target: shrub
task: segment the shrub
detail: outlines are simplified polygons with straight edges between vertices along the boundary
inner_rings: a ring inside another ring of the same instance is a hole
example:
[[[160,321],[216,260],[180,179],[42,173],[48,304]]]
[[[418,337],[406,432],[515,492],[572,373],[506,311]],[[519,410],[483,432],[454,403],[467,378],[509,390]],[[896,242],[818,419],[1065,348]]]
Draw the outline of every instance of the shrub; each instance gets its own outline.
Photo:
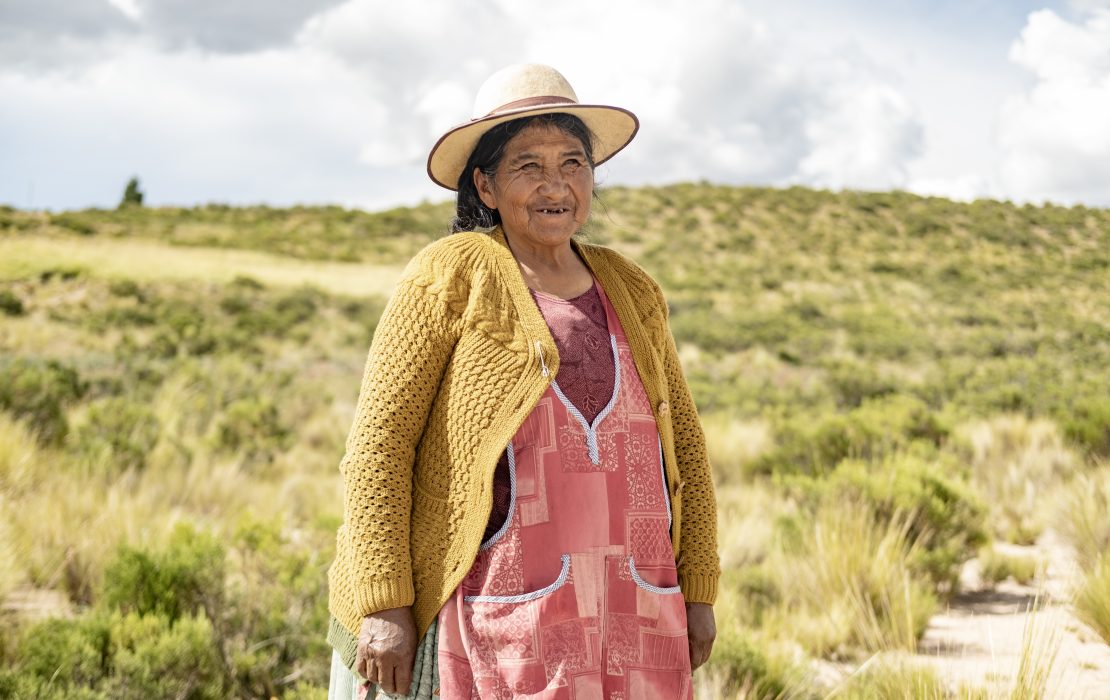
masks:
[[[0,313],[10,316],[20,316],[25,313],[25,309],[22,300],[11,291],[6,289],[0,289]]]
[[[19,674],[50,684],[56,683],[62,687],[71,686],[95,687],[110,673],[111,625],[106,615],[90,614],[73,620],[57,619],[48,620],[33,626],[26,632],[18,649]]]
[[[91,236],[96,232],[95,227],[77,212],[64,212],[50,216],[50,223],[68,230],[83,236]]]
[[[1032,556],[1007,555],[998,551],[992,547],[984,547],[979,554],[979,559],[981,576],[984,580],[997,584],[1012,577],[1018,584],[1027,585],[1035,579],[1039,567],[1038,560]]]
[[[788,663],[768,653],[764,644],[750,633],[732,626],[723,627],[714,645],[713,653],[704,670],[698,672],[702,677],[711,676],[713,688],[707,693],[698,693],[710,697],[742,697],[754,700],[772,700],[788,696],[797,683],[797,671]]]
[[[25,419],[43,444],[59,444],[68,431],[68,423],[65,412],[67,406],[82,396],[84,388],[77,371],[54,360],[39,362],[20,358],[13,362],[0,364],[0,408],[19,418]]]
[[[798,473],[815,474],[825,473],[845,458],[877,459],[917,443],[933,447],[943,444],[950,430],[924,402],[913,396],[900,394],[867,400],[847,414],[836,414],[815,419],[811,416],[796,416],[778,423],[777,446],[756,463],[759,471],[784,474]]]
[[[188,698],[192,700],[218,700],[228,697],[226,677],[212,623],[204,615],[188,616],[173,620],[163,615],[144,615],[130,614],[125,616],[114,615],[111,639],[112,676],[103,684],[108,696],[120,700],[146,700],[150,698]]]
[[[127,613],[158,614],[173,622],[184,616],[206,611],[211,619],[216,619],[223,604],[226,554],[219,542],[211,536],[197,531],[189,524],[178,524],[165,551],[151,551],[122,545],[105,569],[102,602],[106,607]]]
[[[854,408],[860,406],[864,401],[881,397],[894,393],[897,389],[896,383],[880,375],[871,363],[837,361],[826,364],[827,380],[837,399],[838,405],[843,408]]]
[[[110,281],[108,289],[111,295],[119,297],[130,297],[140,301],[144,299],[144,291],[136,281],[129,279],[118,279]]]
[[[150,407],[122,397],[111,397],[96,401],[89,408],[86,421],[77,431],[80,451],[90,456],[107,458],[116,468],[123,469],[142,467],[156,443],[160,432],[159,422]]]
[[[987,539],[985,509],[964,482],[945,476],[942,464],[903,453],[874,463],[846,459],[825,479],[802,477],[784,480],[785,484],[792,486],[816,509],[829,502],[858,502],[866,504],[881,522],[893,522],[902,514],[906,518],[909,541],[920,545],[908,560],[915,570],[926,575],[940,591],[955,592],[961,564],[975,555],[977,549]]]
[[[248,460],[270,461],[278,451],[284,448],[291,432],[283,425],[275,402],[267,396],[252,396],[233,400],[225,409],[218,424],[216,441],[219,448],[231,451],[242,451]]]
[[[211,625],[204,616],[188,616],[172,622],[164,616],[110,613],[91,611],[75,619],[53,619],[30,627],[23,636],[15,665],[6,675],[0,674],[0,698],[52,697],[81,698],[88,700],[141,700],[172,697],[205,700],[227,697],[225,676]]]
[[[322,631],[326,629],[328,616],[325,568],[331,559],[331,548],[323,543],[293,543],[284,533],[279,522],[243,517],[231,539],[231,556],[238,574],[228,585],[228,608],[224,624],[230,636],[228,646],[235,682],[242,693],[251,697],[268,698],[276,694],[276,690],[293,679],[327,685],[326,669],[319,662],[330,657],[330,651]],[[266,645],[256,644],[254,640],[270,640]]]
[[[1067,438],[1095,455],[1110,457],[1110,398],[1103,394],[1080,398],[1060,416],[1063,429]]]

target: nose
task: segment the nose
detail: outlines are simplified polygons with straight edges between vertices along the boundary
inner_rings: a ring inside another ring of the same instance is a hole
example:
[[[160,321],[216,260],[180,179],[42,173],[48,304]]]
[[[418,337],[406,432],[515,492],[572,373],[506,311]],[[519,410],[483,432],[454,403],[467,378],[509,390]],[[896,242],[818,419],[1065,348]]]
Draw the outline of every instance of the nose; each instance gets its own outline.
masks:
[[[539,189],[540,193],[556,192],[560,192],[564,190],[569,186],[567,181],[568,179],[558,166],[553,168],[544,168],[542,180]]]

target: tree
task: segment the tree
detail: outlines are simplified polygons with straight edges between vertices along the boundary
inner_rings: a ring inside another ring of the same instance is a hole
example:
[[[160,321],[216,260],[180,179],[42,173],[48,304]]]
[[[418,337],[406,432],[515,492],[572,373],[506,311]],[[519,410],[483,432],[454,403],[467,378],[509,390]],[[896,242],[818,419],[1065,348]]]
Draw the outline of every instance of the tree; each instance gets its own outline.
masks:
[[[143,194],[139,187],[139,181],[137,177],[132,177],[127,183],[123,197],[118,207],[120,209],[131,206],[142,206],[143,198]]]

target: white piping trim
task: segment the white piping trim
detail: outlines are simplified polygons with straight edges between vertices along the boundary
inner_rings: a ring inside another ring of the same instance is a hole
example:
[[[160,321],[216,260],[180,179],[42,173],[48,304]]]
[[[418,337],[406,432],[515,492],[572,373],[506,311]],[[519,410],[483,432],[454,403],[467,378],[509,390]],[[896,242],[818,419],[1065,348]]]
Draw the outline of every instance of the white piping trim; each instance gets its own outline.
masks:
[[[665,587],[656,586],[645,581],[641,576],[635,567],[633,556],[629,556],[629,567],[632,578],[637,586],[649,592],[662,595],[669,595],[681,592],[681,586]]]
[[[661,436],[657,433],[659,441],[659,459],[661,471],[662,487],[668,519],[668,531],[673,525],[673,516],[669,492],[669,488],[665,470],[665,466]]]
[[[615,376],[613,392],[609,402],[594,419],[592,425],[588,423],[579,409],[570,402],[559,386],[556,380],[552,380],[551,386],[570,414],[576,418],[586,434],[588,453],[591,461],[596,467],[600,462],[597,428],[612,410],[616,404],[620,388],[621,367],[615,335],[610,334]]]
[[[542,371],[542,376],[545,377],[549,376],[550,373],[543,356],[542,343],[538,339],[535,343],[541,365]]]
[[[480,595],[464,596],[464,602],[469,603],[481,602],[488,603],[518,603],[530,601],[551,594],[563,586],[566,582],[569,574],[571,559],[569,554],[561,554],[562,567],[558,578],[551,584],[539,590],[519,595],[505,596]]]
[[[487,541],[480,545],[480,551],[484,551],[488,549],[505,535],[511,524],[516,507],[517,489],[517,474],[515,458],[515,451],[510,440],[506,452],[508,461],[510,489],[510,499],[509,506],[505,520],[501,526]]]

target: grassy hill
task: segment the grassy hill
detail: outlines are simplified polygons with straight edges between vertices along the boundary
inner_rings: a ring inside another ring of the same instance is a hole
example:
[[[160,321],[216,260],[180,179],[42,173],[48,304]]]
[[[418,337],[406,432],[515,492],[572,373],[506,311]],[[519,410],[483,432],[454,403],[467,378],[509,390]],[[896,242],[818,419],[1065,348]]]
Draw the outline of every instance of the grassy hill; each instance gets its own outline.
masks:
[[[879,651],[912,650],[932,610],[955,589],[959,565],[993,541],[1030,542],[1049,527],[1062,531],[1085,556],[1095,622],[1110,639],[1104,596],[1110,528],[1096,514],[1110,487],[1110,210],[966,203],[908,195],[687,185],[604,191],[586,236],[632,256],[665,287],[683,360],[708,432],[719,486],[724,582],[717,614],[721,635],[710,669],[700,674],[703,693],[734,693],[748,679],[762,695],[821,696],[804,671],[812,659],[860,659]],[[369,339],[400,266],[427,242],[446,234],[451,205],[429,204],[373,214],[336,208],[203,207],[38,213],[0,207],[0,598],[9,601],[0,644],[0,696],[157,697],[324,697],[328,656],[324,641],[324,576],[341,507],[338,465]],[[39,608],[15,605],[48,591],[62,594]]]

